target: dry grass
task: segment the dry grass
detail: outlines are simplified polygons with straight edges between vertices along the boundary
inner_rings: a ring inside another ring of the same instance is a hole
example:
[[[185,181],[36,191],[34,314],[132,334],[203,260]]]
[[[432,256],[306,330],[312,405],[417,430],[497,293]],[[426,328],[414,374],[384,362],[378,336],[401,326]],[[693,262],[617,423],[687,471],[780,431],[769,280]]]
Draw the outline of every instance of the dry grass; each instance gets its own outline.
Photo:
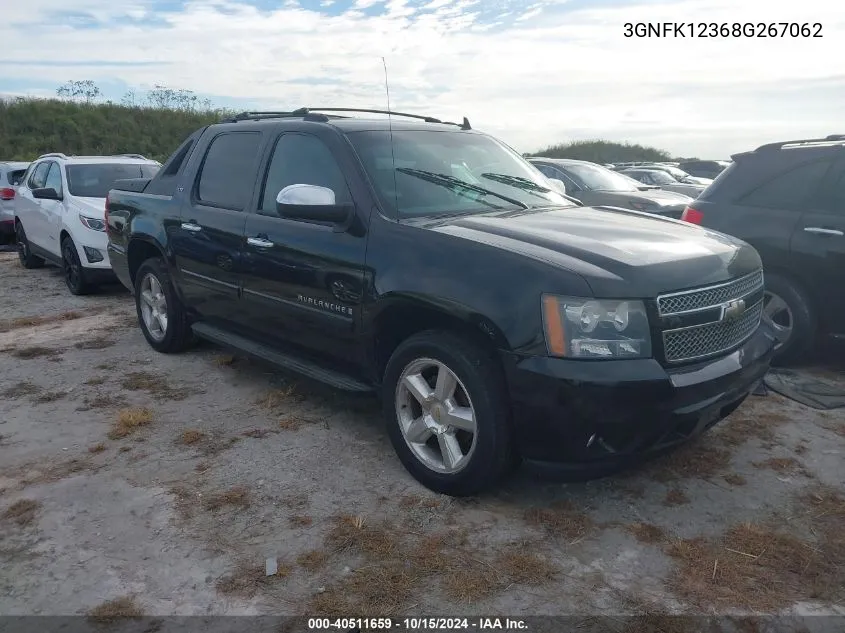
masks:
[[[578,540],[586,536],[593,527],[593,522],[586,514],[576,509],[572,503],[567,501],[553,503],[549,508],[532,508],[527,510],[524,515],[524,519],[528,524],[543,528],[549,536],[563,538],[570,541]]]
[[[319,421],[318,420],[294,414],[290,414],[279,420],[279,429],[290,431],[296,431],[306,425],[315,424]]]
[[[424,497],[417,495],[405,495],[400,499],[399,504],[400,508],[405,509],[421,508],[428,509],[439,509],[442,505],[441,500],[430,497]]]
[[[115,341],[112,339],[104,337],[97,337],[79,342],[74,345],[75,349],[86,350],[101,350],[116,345]]]
[[[63,313],[51,315],[39,316],[21,317],[13,319],[7,319],[0,321],[0,333],[7,332],[16,329],[39,326],[60,321],[64,321],[78,319],[84,316],[82,313],[75,311],[69,311]]]
[[[307,494],[303,493],[297,493],[299,494],[289,495],[281,500],[282,505],[290,509],[301,510],[307,508],[309,505],[309,498]]]
[[[302,398],[296,392],[296,385],[290,385],[284,388],[278,388],[270,390],[258,399],[257,404],[263,408],[270,411],[277,412],[291,404],[301,401]]]
[[[297,563],[306,570],[313,572],[318,570],[325,566],[328,559],[328,557],[326,553],[320,550],[312,550],[301,554],[297,558]]]
[[[186,398],[193,392],[184,388],[178,388],[171,386],[166,378],[149,372],[141,371],[136,372],[129,372],[121,383],[122,388],[132,391],[144,391],[161,399],[174,400],[178,401]]]
[[[266,575],[264,566],[240,565],[231,573],[218,579],[216,587],[219,592],[226,595],[253,598],[259,590],[267,589],[290,575],[294,569],[289,565],[279,562],[277,566],[277,573],[271,577]]]
[[[667,507],[675,507],[688,504],[690,500],[683,490],[676,488],[672,488],[667,492],[663,501],[663,505]]]
[[[730,466],[731,454],[728,450],[710,445],[702,441],[683,446],[682,446],[682,447],[648,465],[643,472],[651,479],[658,482],[666,482],[687,479],[708,479],[719,475]]]
[[[506,576],[510,583],[533,585],[542,585],[554,579],[557,571],[556,567],[543,558],[530,551],[514,549],[500,553],[496,558],[494,565],[498,571]]]
[[[132,450],[132,447],[130,446],[122,446],[118,449],[120,453],[124,453],[128,452]]]
[[[351,552],[363,554],[382,559],[397,553],[399,546],[395,532],[387,525],[370,526],[363,517],[349,515],[341,515],[334,518],[334,524],[325,537],[325,545],[332,553],[345,552]]]
[[[724,444],[730,446],[739,446],[752,439],[757,439],[769,443],[775,441],[777,429],[791,421],[788,416],[780,412],[763,411],[746,405],[732,415],[714,429],[713,436]]]
[[[625,526],[628,531],[635,537],[638,542],[646,544],[657,544],[666,542],[667,535],[664,529],[656,525],[639,522]]]
[[[752,462],[755,467],[761,469],[768,469],[783,474],[787,474],[791,475],[800,474],[811,476],[801,462],[791,457],[781,457],[777,458],[772,458],[759,462]]]
[[[103,376],[97,376],[99,377],[94,377],[84,382],[84,384],[90,386],[98,386],[104,384],[107,380],[107,378]]]
[[[354,571],[339,582],[313,597],[309,606],[309,613],[322,616],[353,617],[366,617],[370,614],[377,613],[382,617],[397,615],[412,596],[419,580],[412,570],[393,562],[384,562],[370,565]]]
[[[34,384],[28,381],[21,381],[5,389],[2,393],[2,398],[15,399],[35,394],[41,391],[41,388]]]
[[[228,507],[237,507],[243,509],[249,508],[251,504],[251,494],[247,488],[240,486],[236,486],[228,490],[211,495],[205,501],[204,506],[206,510],[215,511]]]
[[[747,484],[747,479],[743,476],[737,473],[731,473],[724,476],[723,478],[728,484],[736,486],[743,486]]]
[[[66,391],[48,391],[35,396],[32,400],[33,403],[40,404],[54,402],[63,398],[67,395]]]
[[[33,359],[43,357],[53,357],[61,354],[61,351],[56,349],[39,346],[28,346],[30,347],[19,348],[12,351],[11,355],[19,359]]]
[[[199,473],[203,473],[210,469],[210,465],[206,462],[199,462],[195,467],[195,471]]]
[[[94,454],[102,452],[106,450],[106,447],[104,443],[100,442],[100,443],[93,445],[88,448],[88,452]]]
[[[243,432],[242,435],[243,437],[247,437],[255,439],[261,439],[274,432],[269,429],[260,429],[256,428]]]
[[[114,440],[124,438],[136,432],[142,427],[149,425],[153,420],[153,415],[151,410],[145,407],[139,408],[126,408],[119,411],[115,422],[108,434],[108,438]]]
[[[134,597],[128,596],[124,596],[103,603],[92,609],[88,612],[88,618],[92,621],[100,623],[111,623],[117,620],[131,618],[141,618],[143,615],[143,611],[136,601]]]
[[[178,443],[185,445],[192,445],[200,441],[206,437],[206,434],[196,429],[186,429],[179,437]]]
[[[35,500],[29,499],[21,499],[7,508],[2,515],[3,519],[12,521],[21,526],[30,525],[35,519],[38,511],[41,507],[41,503]]]
[[[122,406],[125,404],[125,400],[110,394],[100,394],[90,398],[84,398],[83,403],[87,409],[104,409],[117,408]]]
[[[289,517],[289,527],[298,528],[310,527],[313,523],[312,517],[305,515],[296,515]]]
[[[232,366],[236,361],[236,356],[229,354],[223,355],[218,355],[214,357],[215,364],[219,367]]]

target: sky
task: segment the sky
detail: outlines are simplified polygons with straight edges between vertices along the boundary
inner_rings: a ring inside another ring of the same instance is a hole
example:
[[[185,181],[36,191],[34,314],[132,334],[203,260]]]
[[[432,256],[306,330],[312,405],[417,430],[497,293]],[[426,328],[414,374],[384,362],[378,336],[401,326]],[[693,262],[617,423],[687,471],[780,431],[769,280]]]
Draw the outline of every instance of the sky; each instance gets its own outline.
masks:
[[[845,66],[842,62],[841,40],[845,34],[845,10],[831,0],[674,0],[126,0],[29,0],[3,3],[0,9],[0,95],[54,96],[56,88],[68,80],[92,79],[107,97],[118,102],[128,90],[144,91],[158,84],[191,91],[221,107],[264,109],[341,106],[386,108],[385,61],[392,109],[454,120],[467,116],[475,128],[494,134],[523,152],[580,139],[602,139],[656,146],[678,156],[723,158],[766,142],[845,133]],[[655,38],[625,36],[625,23],[820,23],[822,37]]]

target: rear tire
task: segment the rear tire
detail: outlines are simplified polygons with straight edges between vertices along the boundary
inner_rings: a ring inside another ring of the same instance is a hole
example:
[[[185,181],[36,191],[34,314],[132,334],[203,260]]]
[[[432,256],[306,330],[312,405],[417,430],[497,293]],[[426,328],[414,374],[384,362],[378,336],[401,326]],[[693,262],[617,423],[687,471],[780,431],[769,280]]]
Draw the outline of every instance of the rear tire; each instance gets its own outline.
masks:
[[[796,283],[784,276],[773,273],[766,273],[765,279],[766,291],[763,318],[772,326],[779,341],[775,349],[773,364],[778,365],[793,364],[806,358],[813,348],[815,340],[816,322],[816,315],[809,297]]]
[[[44,264],[44,259],[32,254],[28,240],[22,224],[19,220],[16,224],[16,235],[19,260],[22,266],[27,269],[41,268]]]
[[[85,276],[85,271],[78,256],[75,244],[71,238],[68,236],[63,239],[61,244],[62,256],[62,267],[66,285],[72,294],[77,295],[87,295],[92,289]]]
[[[175,291],[165,261],[160,258],[152,258],[143,262],[136,273],[135,282],[135,296],[136,310],[141,330],[151,347],[160,353],[178,353],[188,348],[194,339],[184,308]]]
[[[428,331],[414,335],[399,345],[388,362],[383,381],[382,403],[388,434],[399,458],[410,474],[426,487],[436,492],[454,496],[474,495],[497,484],[514,465],[511,437],[510,410],[504,378],[496,359],[485,349],[448,332]]]

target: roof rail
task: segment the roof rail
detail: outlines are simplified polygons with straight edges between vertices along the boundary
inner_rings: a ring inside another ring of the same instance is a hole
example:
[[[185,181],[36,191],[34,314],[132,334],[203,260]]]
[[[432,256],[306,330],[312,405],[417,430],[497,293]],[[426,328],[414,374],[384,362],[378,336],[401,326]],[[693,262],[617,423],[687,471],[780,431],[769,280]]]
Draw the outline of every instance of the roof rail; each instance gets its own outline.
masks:
[[[120,154],[116,154],[115,156],[145,160],[149,160],[144,156],[140,154],[134,153],[124,153]]]
[[[244,120],[260,120],[272,118],[291,118],[296,117],[311,118],[315,120],[327,121],[331,117],[320,113],[327,112],[374,113],[418,119],[426,122],[453,125],[465,130],[472,129],[466,116],[460,124],[441,120],[433,117],[378,109],[330,107],[317,107],[311,108],[303,107],[292,111],[247,111],[223,120],[223,122],[236,122]],[[334,114],[333,118],[344,118]]]
[[[35,160],[39,160],[45,158],[58,158],[65,159],[69,158],[63,153],[58,152],[54,152],[52,153],[47,153],[40,156]]]
[[[762,145],[754,150],[755,152],[764,151],[771,151],[780,149],[787,145],[797,145],[817,143],[823,143],[841,141],[845,141],[845,135],[841,134],[833,134],[823,138],[802,139],[771,143]]]

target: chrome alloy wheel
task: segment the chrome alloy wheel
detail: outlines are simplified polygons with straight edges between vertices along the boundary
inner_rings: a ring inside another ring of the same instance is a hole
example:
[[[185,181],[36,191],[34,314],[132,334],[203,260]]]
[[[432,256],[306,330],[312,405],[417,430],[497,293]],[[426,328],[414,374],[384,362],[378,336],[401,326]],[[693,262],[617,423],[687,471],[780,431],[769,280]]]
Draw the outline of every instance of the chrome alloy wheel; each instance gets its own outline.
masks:
[[[162,341],[166,335],[168,323],[167,306],[167,300],[159,281],[154,274],[147,273],[142,280],[140,298],[140,312],[146,328],[151,337],[157,342]]]
[[[442,362],[427,358],[419,358],[408,364],[401,375],[396,388],[395,400],[396,416],[404,439],[414,456],[428,468],[438,473],[451,474],[459,472],[469,463],[476,446],[477,425],[475,411],[466,389],[454,372]]]
[[[774,328],[778,341],[774,349],[777,349],[787,342],[792,334],[794,320],[792,312],[788,305],[783,298],[766,290],[764,294],[763,318]]]

